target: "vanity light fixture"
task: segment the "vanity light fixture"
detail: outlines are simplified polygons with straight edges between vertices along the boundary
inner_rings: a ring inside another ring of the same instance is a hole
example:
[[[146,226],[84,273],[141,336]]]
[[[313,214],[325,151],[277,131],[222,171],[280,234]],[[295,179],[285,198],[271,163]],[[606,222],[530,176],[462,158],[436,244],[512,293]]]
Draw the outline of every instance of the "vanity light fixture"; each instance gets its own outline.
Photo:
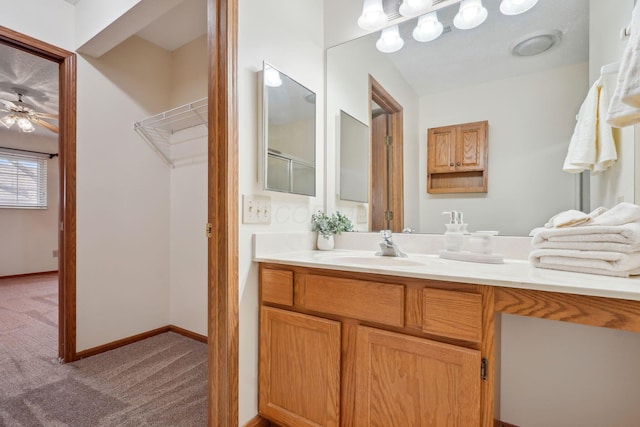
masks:
[[[433,6],[433,0],[404,0],[399,8],[399,12],[401,16],[408,17],[414,17],[419,15],[425,12]]]
[[[456,27],[463,30],[475,28],[484,22],[488,15],[487,9],[483,7],[481,0],[461,0],[459,11],[454,18],[453,22]]]
[[[282,80],[280,76],[280,72],[277,69],[266,66],[264,73],[264,81],[266,86],[273,87],[278,87],[282,85]]]
[[[503,14],[508,15],[515,15],[523,13],[529,10],[537,4],[538,0],[502,0],[500,6],[500,10]]]
[[[367,30],[377,29],[383,26],[388,20],[383,8],[382,0],[364,0],[362,13],[357,22],[360,28]]]
[[[376,46],[378,50],[384,53],[392,53],[397,51],[401,49],[404,44],[404,40],[400,37],[398,24],[393,26],[386,28],[382,31],[381,36],[377,42],[376,41]]]
[[[422,42],[426,42],[434,40],[440,36],[443,32],[443,24],[438,21],[437,12],[434,11],[420,17],[416,27],[413,31],[413,36],[416,41]]]

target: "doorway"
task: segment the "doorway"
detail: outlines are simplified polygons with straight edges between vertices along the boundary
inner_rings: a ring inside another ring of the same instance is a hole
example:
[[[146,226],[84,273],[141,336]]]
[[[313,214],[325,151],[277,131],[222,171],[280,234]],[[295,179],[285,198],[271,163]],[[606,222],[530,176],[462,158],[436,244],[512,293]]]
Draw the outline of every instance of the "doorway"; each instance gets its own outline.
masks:
[[[76,154],[76,59],[75,54],[19,33],[4,27],[0,26],[0,43],[40,57],[58,64],[59,94],[58,112],[59,116],[58,155],[59,169],[58,244],[58,358],[64,362],[71,362],[75,360],[75,316],[76,266],[75,246],[76,236],[76,172],[75,164]]]
[[[404,191],[403,176],[403,108],[373,77],[369,75],[370,94],[371,163],[371,186],[370,190],[371,198],[369,205],[370,230],[374,231],[385,230],[396,232],[403,232],[404,224],[403,195]]]

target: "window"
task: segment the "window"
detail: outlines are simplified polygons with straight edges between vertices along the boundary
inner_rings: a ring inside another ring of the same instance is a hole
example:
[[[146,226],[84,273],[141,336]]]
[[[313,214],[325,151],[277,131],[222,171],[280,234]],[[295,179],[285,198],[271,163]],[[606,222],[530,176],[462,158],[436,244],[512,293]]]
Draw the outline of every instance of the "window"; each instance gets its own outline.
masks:
[[[24,208],[47,209],[47,159],[42,157],[31,155],[17,151],[9,153],[9,152],[0,151],[0,208]]]

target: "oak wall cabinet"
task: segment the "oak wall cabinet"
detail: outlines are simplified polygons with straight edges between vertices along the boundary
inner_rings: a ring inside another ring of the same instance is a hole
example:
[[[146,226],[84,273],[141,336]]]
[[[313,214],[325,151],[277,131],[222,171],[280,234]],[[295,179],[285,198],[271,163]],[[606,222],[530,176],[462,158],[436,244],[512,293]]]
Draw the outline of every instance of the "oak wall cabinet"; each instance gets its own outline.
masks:
[[[275,425],[291,427],[332,426],[480,427],[493,425],[493,395],[486,377],[486,354],[492,353],[483,348],[485,325],[482,286],[347,273],[294,267],[261,264],[259,384],[259,413]]]
[[[476,122],[428,129],[427,154],[427,193],[456,193],[487,192],[488,166],[488,121]]]

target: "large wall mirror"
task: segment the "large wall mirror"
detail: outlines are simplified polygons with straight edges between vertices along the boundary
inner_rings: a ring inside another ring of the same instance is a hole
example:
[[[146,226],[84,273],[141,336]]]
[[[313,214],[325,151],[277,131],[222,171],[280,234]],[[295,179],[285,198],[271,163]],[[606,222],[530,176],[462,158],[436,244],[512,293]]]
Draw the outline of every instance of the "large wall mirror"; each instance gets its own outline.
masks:
[[[629,24],[634,0],[609,1],[605,0],[540,0],[530,11],[510,17],[499,12],[500,0],[482,0],[489,14],[484,24],[469,30],[457,29],[452,22],[459,9],[458,3],[443,7],[433,6],[444,29],[442,36],[428,42],[418,42],[412,37],[418,18],[403,21],[398,28],[405,45],[394,53],[384,53],[376,48],[379,31],[327,49],[327,152],[341,152],[341,142],[334,127],[341,110],[347,111],[358,120],[370,126],[372,118],[370,78],[375,79],[403,108],[403,187],[394,189],[404,195],[404,226],[425,233],[442,233],[444,229],[442,211],[463,211],[470,230],[497,230],[504,235],[525,235],[560,211],[579,208],[587,211],[601,205],[609,207],[620,201],[635,202],[634,169],[636,158],[633,127],[621,129],[618,140],[619,160],[610,171],[584,179],[561,170],[576,121],[576,115],[592,83],[599,77],[602,65],[619,61],[627,39],[620,39],[620,31]],[[428,194],[426,190],[427,132],[429,128],[488,120],[489,172],[487,194]],[[328,196],[329,204],[355,218],[365,203],[342,201],[336,185],[336,197]],[[370,218],[358,224],[360,230],[374,231]],[[327,174],[340,174],[340,165],[329,164]],[[384,8],[389,13],[399,3],[384,0]],[[531,49],[551,45],[547,51],[530,56]]]
[[[263,66],[262,81],[263,121],[264,171],[265,189],[275,191],[312,196],[316,193],[315,141],[316,129],[316,94],[300,84],[274,67],[265,62]]]

